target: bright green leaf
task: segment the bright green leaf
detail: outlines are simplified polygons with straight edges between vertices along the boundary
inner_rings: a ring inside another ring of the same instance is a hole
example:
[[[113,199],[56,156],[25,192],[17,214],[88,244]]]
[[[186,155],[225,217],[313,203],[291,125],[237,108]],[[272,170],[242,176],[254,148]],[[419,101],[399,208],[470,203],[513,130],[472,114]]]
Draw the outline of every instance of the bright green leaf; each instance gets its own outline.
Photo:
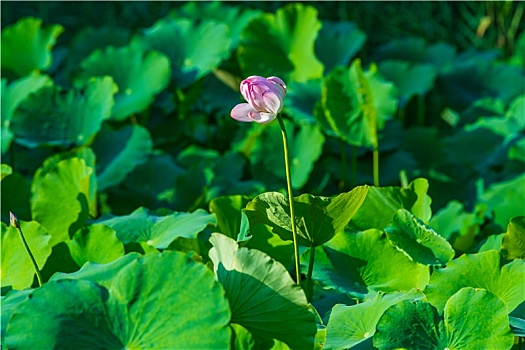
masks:
[[[379,293],[372,299],[359,304],[349,306],[338,304],[333,308],[326,328],[327,338],[325,345],[325,349],[346,349],[356,345],[373,336],[376,330],[377,323],[385,311],[391,306],[404,300],[419,300],[425,297],[420,291],[414,289],[406,293],[402,292],[398,292],[390,294]]]
[[[318,281],[327,286],[361,299],[373,297],[380,291],[387,293],[399,291],[408,291],[414,288],[422,288],[428,281],[429,275],[428,268],[416,263],[395,248],[383,234],[380,230],[371,229],[363,232],[341,232],[322,247],[316,249],[316,257],[313,274],[313,279]],[[301,257],[302,261],[306,262],[311,252],[307,252]]]
[[[432,201],[430,197],[427,193],[429,188],[429,184],[427,179],[423,178],[416,178],[409,184],[408,188],[412,190],[417,195],[417,199],[413,206],[410,209],[411,213],[419,219],[426,223],[428,223],[432,215],[431,204]]]
[[[444,327],[446,331],[446,337],[442,336],[448,347],[451,348],[455,347],[461,349],[485,349],[487,350],[504,348],[508,349],[512,346],[514,338],[510,331],[509,320],[506,307],[500,298],[486,290],[470,288],[462,288],[447,301],[444,311]]]
[[[155,95],[162,91],[168,84],[171,78],[170,61],[165,55],[155,51],[146,52],[135,46],[116,48],[109,46],[103,50],[97,50],[81,62],[78,78],[81,82],[95,76],[99,77],[106,76],[111,76],[119,88],[118,92],[114,97],[115,102],[111,112],[111,120],[122,120],[133,114],[142,112],[153,102]]]
[[[196,238],[198,233],[202,231],[209,224],[216,225],[215,214],[208,214],[204,209],[198,209],[192,213],[178,212],[169,215],[159,216],[151,214],[144,208],[139,208],[129,215],[125,216],[114,216],[97,220],[97,223],[101,223],[110,227],[116,231],[118,239],[124,244],[135,242],[141,242],[158,249],[166,249],[173,240],[178,237],[191,238]]]
[[[433,230],[405,209],[399,209],[394,216],[392,224],[385,228],[386,235],[393,245],[413,260],[422,264],[431,266],[436,265],[445,265],[455,256],[455,251],[445,238],[440,236]]]
[[[35,69],[44,70],[50,67],[52,62],[51,50],[55,44],[57,38],[65,29],[60,25],[52,25],[41,28],[42,20],[37,18],[26,17],[19,20],[14,24],[8,27],[2,29],[1,41],[2,49],[1,59],[2,69],[8,69],[13,71],[19,76],[25,76]]]
[[[286,5],[277,10],[275,14],[266,13],[255,18],[246,26],[241,34],[238,52],[239,63],[243,72],[244,76],[256,75],[267,76],[278,76],[288,83],[292,81],[304,82],[308,80],[322,78],[323,66],[316,57],[314,51],[314,45],[321,23],[317,17],[317,10],[312,6],[295,3]]]
[[[13,173],[12,170],[11,166],[10,166],[6,164],[1,164],[0,173],[1,171],[1,177],[0,181],[2,180],[6,177],[12,174]]]
[[[67,147],[74,145],[84,145],[99,130],[103,121],[109,117],[113,103],[113,95],[117,89],[110,77],[90,79],[81,89],[65,90],[58,86],[45,86],[23,100],[14,112],[11,122],[11,130],[15,136],[15,141],[27,147],[33,148],[43,145],[56,145]]]
[[[314,312],[309,305],[302,289],[294,283],[284,266],[272,259],[262,252],[245,248],[238,248],[237,241],[215,232],[210,239],[213,246],[209,253],[210,258],[214,264],[214,270],[220,283],[224,286],[232,312],[232,323],[239,323],[254,335],[268,339],[277,339],[282,341],[292,348],[305,349],[313,347],[316,328]]]
[[[525,216],[519,216],[511,219],[508,225],[506,234],[503,236],[501,250],[503,255],[508,259],[525,259]]]
[[[490,211],[494,212],[494,221],[503,228],[506,227],[511,218],[525,213],[525,174],[504,182],[496,183],[492,184],[486,192],[482,194],[480,199],[488,205]]]
[[[445,306],[445,304],[450,297],[463,287],[483,288],[498,296],[506,305],[509,313],[525,300],[525,261],[519,259],[505,265],[501,266],[501,257],[498,251],[493,250],[475,254],[466,254],[452,261],[444,268],[434,271],[425,290],[429,302],[433,305],[441,312]]]
[[[351,191],[334,197],[324,197],[305,194],[294,198],[294,213],[299,244],[310,247],[322,245],[327,242],[343,229],[362,204],[367,194],[368,186],[358,186]],[[282,193],[274,192],[267,192],[258,196],[247,205],[245,211],[252,224],[262,223],[271,226],[274,232],[278,234],[283,240],[293,240],[288,200]]]
[[[325,131],[339,138],[352,145],[359,146],[378,146],[378,132],[383,129],[385,122],[392,117],[397,107],[396,90],[392,83],[385,82],[377,73],[376,68],[372,66],[368,72],[363,71],[360,60],[355,59],[349,70],[345,67],[336,68],[326,77],[323,84],[321,102],[315,113],[317,119]]]
[[[82,159],[74,157],[69,159],[60,160],[56,164],[48,165],[55,161],[51,157],[35,174],[31,190],[31,211],[34,220],[42,224],[52,237],[48,244],[52,246],[69,239],[69,227],[81,217],[87,218],[90,206],[95,200],[91,189],[96,187],[91,176],[93,169]]]
[[[17,230],[12,226],[7,227],[4,223],[1,223],[1,283],[2,287],[11,285],[15,289],[24,289],[32,286],[36,272],[26,249]],[[34,221],[29,222],[21,221],[21,228],[28,245],[35,259],[39,269],[42,269],[47,259],[51,254],[51,247],[49,244],[51,237],[43,227],[38,223]]]
[[[86,226],[77,231],[74,235],[71,240],[66,242],[68,244],[70,251],[72,257],[79,266],[83,265],[87,262],[99,263],[100,264],[108,263],[124,255],[124,245],[117,239],[115,231],[107,226],[99,224],[88,226]]]
[[[153,144],[149,131],[145,128],[139,125],[129,125],[117,130],[104,130],[98,133],[91,147],[97,156],[97,175],[99,192],[118,184],[124,180],[128,174],[132,172],[137,166],[143,163],[147,160],[148,155],[152,152]]]
[[[365,230],[371,228],[384,229],[392,220],[397,210],[402,208],[409,209],[413,207],[418,200],[418,195],[411,190],[398,187],[378,187],[370,186],[366,197],[362,205],[350,222],[349,227],[358,230]]]

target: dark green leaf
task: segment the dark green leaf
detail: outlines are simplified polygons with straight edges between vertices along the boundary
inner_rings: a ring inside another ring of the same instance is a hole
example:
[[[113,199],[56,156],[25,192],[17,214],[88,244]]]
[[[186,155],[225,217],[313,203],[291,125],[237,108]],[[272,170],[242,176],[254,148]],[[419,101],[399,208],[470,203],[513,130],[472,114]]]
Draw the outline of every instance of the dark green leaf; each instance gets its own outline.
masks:
[[[32,74],[14,81],[7,86],[7,79],[3,78],[1,82],[1,113],[2,119],[1,128],[2,132],[1,149],[3,155],[8,149],[13,136],[10,130],[10,125],[13,113],[22,101],[27,98],[30,94],[35,92],[44,86],[48,86],[52,85],[52,81],[47,75],[40,75],[37,73],[32,73]]]
[[[158,21],[150,28],[143,30],[142,35],[135,37],[135,42],[146,48],[153,49],[163,53],[171,60],[174,84],[182,89],[206,75],[219,66],[222,61],[227,58],[230,53],[231,38],[228,32],[228,28],[225,24],[210,20],[203,20],[199,22],[187,19],[172,19],[166,18]]]
[[[366,34],[357,27],[354,23],[347,21],[339,21],[335,22],[324,20],[318,37],[315,43],[315,50],[316,54],[325,67],[325,72],[329,72],[335,67],[341,65],[345,66],[349,63],[350,59],[354,57],[364,44],[366,40]]]
[[[503,228],[507,226],[511,218],[516,216],[523,215],[525,212],[525,187],[523,184],[525,180],[525,175],[521,175],[507,181],[492,184],[486,192],[481,195],[481,200],[488,205],[488,209],[494,213],[494,221]]]
[[[99,191],[102,191],[121,182],[139,165],[145,162],[152,151],[153,143],[148,130],[140,125],[129,125],[119,130],[104,130],[98,134],[92,145],[93,150],[97,157],[97,175]]]
[[[210,250],[209,255],[214,264],[214,269],[219,281],[224,287],[232,312],[231,322],[240,324],[254,335],[268,339],[277,339],[282,341],[292,348],[304,349],[313,348],[316,331],[315,317],[313,311],[307,302],[306,297],[302,289],[294,283],[291,277],[283,266],[262,252],[245,248],[239,248],[236,241],[223,235],[214,232],[210,240],[214,247]]]
[[[92,78],[80,89],[64,90],[58,86],[45,86],[23,100],[13,114],[11,122],[11,130],[15,136],[15,141],[27,147],[33,148],[43,145],[57,145],[67,147],[74,145],[84,145],[99,130],[103,121],[109,117],[113,103],[113,95],[116,91],[116,87],[110,77]],[[35,125],[40,126],[35,129]]]

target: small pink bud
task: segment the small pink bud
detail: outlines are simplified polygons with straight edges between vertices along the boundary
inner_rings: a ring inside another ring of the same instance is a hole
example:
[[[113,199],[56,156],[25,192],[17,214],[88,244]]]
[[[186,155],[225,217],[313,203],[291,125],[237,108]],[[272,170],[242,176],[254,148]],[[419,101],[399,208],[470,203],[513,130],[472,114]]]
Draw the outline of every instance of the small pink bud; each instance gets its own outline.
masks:
[[[16,215],[11,212],[10,213],[10,220],[11,226],[15,227],[16,229],[20,228],[20,224],[19,220],[16,216]]]
[[[276,118],[277,114],[281,112],[284,104],[284,99],[286,95],[286,84],[278,77],[273,77],[266,78],[259,76],[250,76],[241,82],[240,87],[240,91],[247,103],[242,103],[235,106],[232,110],[230,114],[232,118],[242,122],[249,122],[266,123],[270,122]]]

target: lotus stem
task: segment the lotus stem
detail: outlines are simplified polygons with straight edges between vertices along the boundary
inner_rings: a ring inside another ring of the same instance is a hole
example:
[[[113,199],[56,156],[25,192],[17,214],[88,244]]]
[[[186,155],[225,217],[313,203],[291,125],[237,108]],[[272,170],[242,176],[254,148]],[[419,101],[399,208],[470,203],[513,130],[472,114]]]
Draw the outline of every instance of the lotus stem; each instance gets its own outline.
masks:
[[[31,260],[35,270],[39,287],[43,284],[41,275],[36,261],[31,251],[23,233],[18,218],[11,211],[10,214],[10,222],[11,224],[18,232],[25,248]]]
[[[298,248],[296,228],[294,212],[293,203],[293,197],[291,181],[290,165],[288,145],[287,139],[287,135],[284,123],[280,114],[277,117],[281,129],[283,140],[284,154],[285,162],[285,166],[287,185],[288,195],[290,211],[290,216],[292,232],[294,249],[295,264],[296,276],[296,281],[299,286],[301,279],[301,275],[299,261],[299,252]]]
[[[374,186],[378,187],[379,185],[379,153],[377,144],[374,148],[373,153],[373,170],[374,182]]]

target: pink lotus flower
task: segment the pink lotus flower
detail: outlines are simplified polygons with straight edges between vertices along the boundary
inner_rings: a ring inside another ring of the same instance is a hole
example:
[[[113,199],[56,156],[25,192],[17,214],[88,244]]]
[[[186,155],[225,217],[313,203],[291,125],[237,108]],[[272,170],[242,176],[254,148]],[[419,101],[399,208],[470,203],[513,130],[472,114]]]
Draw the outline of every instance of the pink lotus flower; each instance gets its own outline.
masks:
[[[274,76],[267,78],[259,76],[250,76],[241,82],[240,86],[240,90],[244,98],[249,103],[242,103],[235,106],[232,110],[230,114],[232,118],[242,122],[255,122],[263,124],[268,123],[275,119],[282,109],[284,104],[283,100],[286,95],[286,84],[279,78]]]

